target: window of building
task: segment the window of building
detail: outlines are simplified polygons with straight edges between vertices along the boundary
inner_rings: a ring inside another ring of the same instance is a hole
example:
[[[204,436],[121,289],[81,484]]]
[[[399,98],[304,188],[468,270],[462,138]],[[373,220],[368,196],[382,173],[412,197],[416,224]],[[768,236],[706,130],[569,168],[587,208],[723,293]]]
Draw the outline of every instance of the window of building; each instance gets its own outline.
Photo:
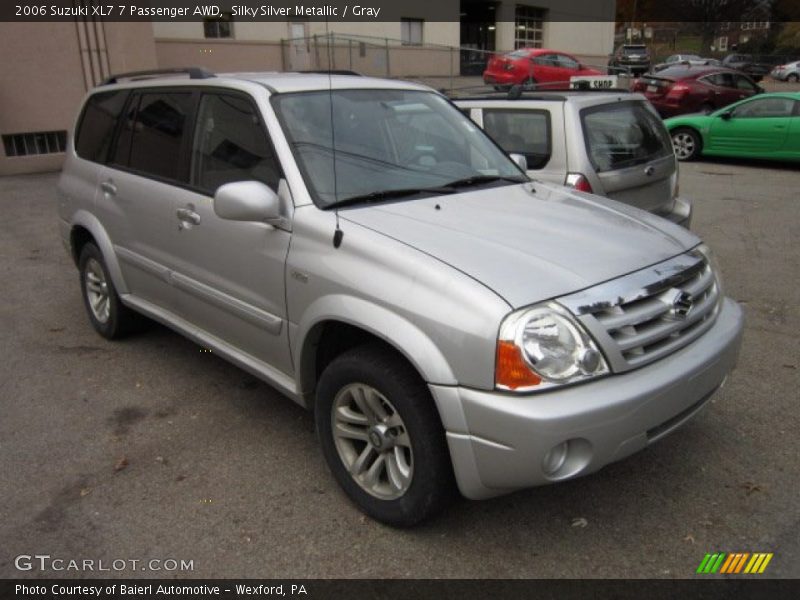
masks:
[[[188,92],[158,92],[141,94],[135,116],[133,110],[128,114],[118,137],[114,161],[135,171],[145,174],[167,179],[183,181],[187,180],[183,157],[184,138],[186,121],[192,107],[192,94]]]
[[[204,33],[205,38],[233,38],[233,17],[231,13],[223,13],[220,17],[210,18],[203,19]]]
[[[20,157],[24,156],[57,153],[61,153],[65,151],[66,147],[66,131],[51,131],[49,132],[38,132],[2,135],[2,139],[5,151],[6,157]]]
[[[718,40],[717,49],[721,52],[726,52],[728,49],[728,37],[726,36],[721,36]]]
[[[420,19],[402,18],[401,21],[401,39],[403,45],[421,45],[423,42],[423,25],[424,21]]]
[[[515,16],[515,48],[531,47],[540,48],[543,46],[543,26],[545,15],[544,9],[521,5],[517,5]]]
[[[123,109],[129,94],[126,89],[95,94],[87,101],[77,129],[75,145],[78,156],[87,160],[98,162],[106,161],[117,121]]]
[[[260,181],[276,190],[280,176],[279,164],[275,156],[264,129],[251,102],[244,97],[225,94],[205,94],[201,100],[195,132],[190,181],[195,186],[211,194],[220,186],[230,182],[250,180]]]

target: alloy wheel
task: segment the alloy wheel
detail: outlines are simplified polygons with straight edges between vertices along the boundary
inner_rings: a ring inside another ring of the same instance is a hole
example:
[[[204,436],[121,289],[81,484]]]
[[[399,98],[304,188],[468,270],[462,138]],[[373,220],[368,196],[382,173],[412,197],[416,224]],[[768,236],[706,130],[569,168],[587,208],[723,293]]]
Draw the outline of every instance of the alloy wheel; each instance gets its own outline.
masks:
[[[86,293],[90,308],[95,319],[99,322],[104,324],[109,321],[110,313],[110,297],[108,285],[103,269],[99,262],[94,258],[90,258],[87,262],[85,268],[85,285]]]

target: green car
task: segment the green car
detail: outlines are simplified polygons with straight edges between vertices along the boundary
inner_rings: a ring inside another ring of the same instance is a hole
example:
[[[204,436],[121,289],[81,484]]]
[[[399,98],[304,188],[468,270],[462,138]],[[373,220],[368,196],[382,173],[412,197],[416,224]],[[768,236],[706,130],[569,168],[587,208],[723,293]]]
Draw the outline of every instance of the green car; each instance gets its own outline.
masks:
[[[681,161],[692,160],[700,156],[718,156],[800,161],[800,92],[760,94],[735,103],[707,115],[698,114],[677,116],[663,121],[670,134],[677,159]]]

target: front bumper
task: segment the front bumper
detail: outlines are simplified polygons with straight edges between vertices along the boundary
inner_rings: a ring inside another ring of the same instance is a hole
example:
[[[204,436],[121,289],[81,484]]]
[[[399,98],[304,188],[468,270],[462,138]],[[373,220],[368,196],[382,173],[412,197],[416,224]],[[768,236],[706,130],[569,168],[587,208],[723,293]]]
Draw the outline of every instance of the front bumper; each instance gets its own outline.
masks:
[[[712,328],[691,344],[661,360],[636,370],[559,390],[522,396],[457,387],[430,386],[443,420],[457,481],[462,494],[471,499],[487,498],[522,488],[546,484],[587,474],[644,448],[679,427],[697,414],[735,366],[741,344],[743,313],[735,302],[726,298]],[[567,455],[559,469],[547,471],[548,451],[564,443]]]

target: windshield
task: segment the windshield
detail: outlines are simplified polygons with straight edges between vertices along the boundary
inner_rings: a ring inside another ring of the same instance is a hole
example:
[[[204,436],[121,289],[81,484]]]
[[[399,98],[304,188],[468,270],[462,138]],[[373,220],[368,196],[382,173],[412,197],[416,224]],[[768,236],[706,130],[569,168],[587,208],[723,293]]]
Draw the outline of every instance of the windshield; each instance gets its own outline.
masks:
[[[358,89],[293,93],[274,95],[272,102],[307,186],[316,204],[322,208],[364,197],[401,197],[400,190],[415,190],[423,195],[429,187],[432,193],[441,193],[448,185],[467,180],[473,185],[508,184],[507,178],[522,182],[527,179],[518,168],[470,119],[439,95],[431,92],[406,90]]]

